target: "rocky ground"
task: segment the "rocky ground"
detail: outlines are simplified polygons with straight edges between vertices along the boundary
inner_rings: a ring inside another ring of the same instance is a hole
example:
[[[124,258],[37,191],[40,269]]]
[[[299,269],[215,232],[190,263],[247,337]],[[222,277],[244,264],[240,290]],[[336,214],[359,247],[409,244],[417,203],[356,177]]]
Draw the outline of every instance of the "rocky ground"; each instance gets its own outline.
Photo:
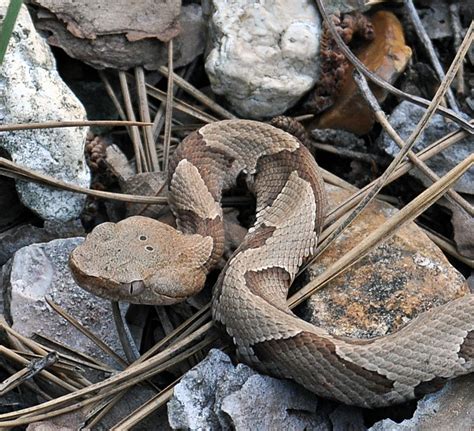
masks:
[[[3,125],[64,120],[140,120],[154,124],[149,128],[101,125],[0,131],[0,413],[0,425],[18,429],[114,429],[269,430],[471,430],[474,426],[473,375],[450,381],[440,390],[404,405],[370,411],[321,399],[292,382],[262,375],[238,361],[229,339],[215,329],[203,330],[210,317],[206,307],[219,268],[210,274],[204,292],[182,304],[168,307],[115,304],[87,293],[74,282],[68,264],[69,254],[97,224],[139,214],[174,223],[167,205],[99,198],[100,191],[165,198],[167,150],[200,125],[225,118],[248,118],[265,121],[282,114],[302,120],[297,131],[324,170],[332,223],[340,218],[331,211],[383,173],[400,148],[378,121],[352,78],[354,67],[344,56],[313,0],[256,2],[232,0],[114,2],[105,9],[97,2],[34,0],[22,7],[0,72],[0,114]],[[474,171],[471,167],[452,187],[457,194],[445,197],[331,281],[295,310],[298,315],[336,335],[363,338],[388,335],[422,312],[474,290],[474,220],[472,215]],[[372,8],[357,0],[324,1],[329,13],[341,12],[332,21],[337,32],[369,70],[404,92],[401,97],[373,85],[372,90],[394,130],[406,142],[426,109],[406,99],[406,93],[431,101],[455,55],[472,19],[472,10],[463,2],[441,0],[406,2],[377,2]],[[446,147],[425,162],[440,178],[474,153],[474,139],[459,127],[471,119],[474,108],[474,53],[472,45],[443,103],[454,113],[450,120],[437,113],[427,125],[412,150],[419,155],[439,141]],[[328,268],[434,181],[406,164],[361,215],[295,282],[295,289],[318,281]],[[254,202],[247,189],[240,186],[225,198],[226,259],[232,254],[253,222]],[[156,375],[152,379],[135,361],[157,343],[163,343],[161,354],[151,356]],[[130,381],[131,388],[117,386],[122,380],[94,392],[95,401],[76,393],[115,378]],[[201,329],[206,336],[194,338],[186,348],[198,347],[183,359],[174,348]],[[41,403],[72,393],[63,404],[42,410]],[[0,18],[5,16],[9,1],[0,0]],[[171,121],[166,99],[172,92],[174,96]],[[170,65],[174,71],[172,82],[167,78]],[[92,194],[77,193],[80,188],[93,190]],[[20,409],[38,405],[28,413]],[[114,388],[123,396],[115,399]]]

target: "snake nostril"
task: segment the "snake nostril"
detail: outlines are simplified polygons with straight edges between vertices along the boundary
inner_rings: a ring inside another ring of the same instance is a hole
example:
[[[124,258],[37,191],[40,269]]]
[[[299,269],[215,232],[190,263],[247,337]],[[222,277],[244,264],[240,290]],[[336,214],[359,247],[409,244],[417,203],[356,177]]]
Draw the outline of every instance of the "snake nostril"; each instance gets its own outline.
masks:
[[[148,251],[154,251],[154,248],[151,246],[147,246],[144,248]]]
[[[135,295],[139,293],[143,290],[145,286],[143,280],[134,280],[136,281],[132,281],[129,285],[129,291],[130,295]]]
[[[147,240],[147,236],[143,235],[141,235],[140,237],[139,235],[139,240],[141,241],[145,241]]]

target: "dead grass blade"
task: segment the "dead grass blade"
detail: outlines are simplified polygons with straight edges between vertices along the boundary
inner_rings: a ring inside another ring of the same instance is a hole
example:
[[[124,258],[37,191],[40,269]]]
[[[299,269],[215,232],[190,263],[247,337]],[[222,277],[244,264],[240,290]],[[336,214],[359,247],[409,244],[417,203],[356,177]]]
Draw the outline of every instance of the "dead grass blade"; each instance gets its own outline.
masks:
[[[22,166],[4,158],[0,157],[0,175],[2,175],[16,179],[20,179],[33,182],[63,190],[77,193],[84,194],[98,198],[114,200],[133,203],[154,204],[167,204],[167,199],[163,197],[143,196],[109,192],[89,189],[59,180],[50,176],[44,174]]]
[[[403,148],[404,142],[393,127],[391,125],[370,88],[364,76],[357,72],[355,72],[354,79],[359,88],[361,93],[368,104],[371,108],[377,120],[399,148]],[[424,162],[420,160],[414,152],[410,150],[407,155],[411,162],[429,179],[433,182],[439,180],[438,175],[427,166]],[[474,216],[474,207],[457,193],[453,190],[448,190],[447,195],[450,201],[458,205],[472,216]]]
[[[132,142],[134,150],[136,166],[137,173],[147,172],[146,162],[143,150],[143,147],[139,131],[136,127],[131,126],[129,129]],[[126,112],[128,119],[133,121],[135,120],[135,116],[132,103],[127,81],[127,76],[125,72],[119,70],[119,79]]]
[[[147,163],[150,171],[160,171],[159,166],[156,147],[151,126],[152,125],[147,97],[145,77],[144,71],[142,67],[135,67],[135,77],[137,85],[140,117],[143,122],[150,123],[150,127],[145,127],[143,128],[145,144],[145,155],[147,159]]]
[[[30,379],[40,372],[50,367],[58,361],[58,355],[54,352],[46,354],[46,356],[31,360],[27,366],[0,383],[0,396],[3,396],[11,390],[25,382],[26,380]]]
[[[233,114],[228,111],[207,96],[205,94],[175,73],[173,73],[173,78],[175,83],[187,93],[192,96],[201,103],[208,108],[225,119],[236,119],[237,117]],[[168,76],[168,68],[162,65],[159,69],[160,73],[165,76]]]
[[[85,327],[79,322],[71,315],[64,310],[64,309],[47,297],[45,297],[47,304],[58,314],[75,328],[97,345],[102,351],[108,355],[117,362],[123,367],[127,367],[128,363],[93,333],[89,329]]]
[[[142,406],[137,409],[128,416],[114,426],[110,431],[128,430],[139,423],[148,416],[164,404],[170,400],[173,394],[174,388],[177,382],[174,383],[150,399]]]
[[[168,170],[170,150],[171,128],[172,123],[173,101],[174,96],[173,91],[174,80],[173,65],[173,40],[171,39],[168,43],[168,77],[166,98],[165,121],[164,141],[163,148],[163,169],[166,173]]]
[[[120,126],[150,126],[153,124],[148,122],[132,121],[104,120],[80,120],[76,121],[50,121],[34,123],[21,123],[0,125],[0,132],[4,132],[28,130],[58,128],[78,127],[101,126],[105,127]]]

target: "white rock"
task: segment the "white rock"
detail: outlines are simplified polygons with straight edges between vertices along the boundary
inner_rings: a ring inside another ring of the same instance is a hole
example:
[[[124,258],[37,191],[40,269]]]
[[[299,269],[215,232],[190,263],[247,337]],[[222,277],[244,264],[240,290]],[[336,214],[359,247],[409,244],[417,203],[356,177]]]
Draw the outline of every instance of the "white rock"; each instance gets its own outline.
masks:
[[[116,331],[109,301],[95,296],[82,289],[74,282],[68,266],[68,258],[71,251],[82,242],[83,238],[56,239],[47,243],[40,243],[21,248],[3,268],[0,274],[0,286],[5,298],[5,315],[12,324],[12,328],[25,336],[30,337],[35,333],[43,335],[94,357],[115,367],[115,361],[103,353],[90,339],[83,335],[54,311],[46,302],[46,296],[57,304],[95,334],[117,353],[122,354],[121,345]]]
[[[83,106],[61,79],[56,69],[55,61],[48,45],[36,32],[26,7],[22,6],[3,64],[0,69],[0,120],[2,124],[36,122],[56,120],[83,120],[87,117]],[[0,147],[6,150],[14,162],[64,181],[85,187],[89,185],[90,175],[84,159],[84,146],[87,128],[60,128],[4,133],[0,134]],[[64,221],[77,218],[83,206],[85,196],[46,188],[30,182],[17,181],[17,190],[23,203],[45,219]],[[0,15],[5,16],[9,0],[0,0]]]
[[[308,0],[298,0],[290,2],[282,0],[270,0],[263,2],[256,2],[248,0],[212,0],[210,27],[210,36],[212,47],[206,59],[205,66],[214,92],[225,96],[235,111],[243,116],[253,118],[264,118],[280,114],[295,104],[303,94],[312,88],[319,76],[319,51],[321,28],[321,21],[313,2]]]

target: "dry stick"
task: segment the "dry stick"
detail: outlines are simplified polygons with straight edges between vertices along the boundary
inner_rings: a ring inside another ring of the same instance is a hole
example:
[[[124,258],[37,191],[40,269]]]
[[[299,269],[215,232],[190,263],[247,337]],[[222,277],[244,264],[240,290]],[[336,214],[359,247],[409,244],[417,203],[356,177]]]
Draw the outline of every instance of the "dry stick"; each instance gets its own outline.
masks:
[[[117,301],[111,301],[111,307],[116,329],[124,352],[127,359],[129,363],[133,363],[135,361],[139,358],[140,354],[138,350],[133,341],[132,337],[128,328],[123,319],[119,304]]]
[[[150,123],[135,121],[102,120],[81,120],[75,121],[50,121],[34,123],[22,123],[14,124],[0,125],[0,132],[19,131],[24,130],[43,129],[52,128],[75,127],[102,126],[149,126],[152,124]]]
[[[131,135],[130,135],[132,142],[134,150],[137,173],[141,173],[146,171],[146,166],[143,165],[144,157],[142,144],[140,134],[137,128],[132,126],[130,129]],[[123,98],[128,119],[135,120],[135,115],[133,109],[132,103],[127,81],[127,77],[124,71],[119,71],[119,79],[121,87]]]
[[[108,95],[112,101],[121,119],[125,121],[127,117],[119,100],[116,95],[114,90],[108,78],[104,71],[100,70],[98,70],[99,77],[100,77],[104,85],[106,91]]]
[[[34,407],[25,408],[15,412],[11,412],[0,414],[0,421],[33,413],[45,412],[55,408],[66,403],[91,394],[97,391],[105,389],[128,381],[133,378],[137,378],[137,382],[142,380],[144,374],[148,372],[155,374],[157,366],[166,361],[172,360],[177,353],[208,332],[212,327],[212,323],[208,323],[184,339],[165,350],[139,364],[131,366],[125,370],[100,382],[94,384],[86,388],[78,390],[71,394],[66,395]],[[0,422],[0,426],[9,426],[4,422]],[[119,391],[113,390],[113,394]]]
[[[405,0],[405,8],[408,13],[409,18],[414,27],[417,34],[430,59],[432,65],[440,81],[445,80],[445,75],[443,69],[430,38],[427,33],[420,19],[412,0]],[[450,106],[454,111],[459,112],[458,104],[450,87],[446,92],[446,97]]]
[[[173,78],[175,83],[186,92],[207,107],[224,118],[225,119],[236,119],[236,116],[225,109],[188,82],[175,73],[173,73]],[[159,72],[165,76],[168,76],[169,72],[168,68],[164,66],[159,67]]]
[[[217,119],[209,114],[175,97],[173,103],[173,108],[179,111],[187,114],[205,123],[211,123],[217,121]],[[150,96],[153,97],[162,102],[166,102],[167,98],[167,94],[163,91],[157,88],[147,84],[147,91]]]
[[[312,146],[316,149],[340,156],[340,157],[347,158],[368,163],[377,163],[381,164],[382,162],[380,157],[373,155],[356,151],[351,150],[338,146],[330,145],[318,142],[312,142]]]
[[[87,328],[82,325],[72,316],[64,310],[64,309],[47,297],[45,297],[47,304],[57,313],[79,331],[97,345],[103,352],[107,354],[111,357],[117,362],[124,367],[128,366],[128,363],[125,361],[114,351],[105,343],[92,332]]]
[[[125,194],[93,190],[58,180],[52,177],[19,165],[9,160],[0,157],[0,175],[27,180],[73,192],[89,195],[94,197],[134,203],[153,204],[167,204],[167,198]]]
[[[27,366],[11,376],[0,383],[0,396],[3,396],[11,390],[15,388],[23,383],[29,379],[33,378],[35,375],[56,363],[59,358],[57,352],[50,352],[46,356],[31,360]]]
[[[462,26],[460,21],[459,10],[459,3],[452,3],[449,7],[452,28],[454,35],[454,46],[455,50],[459,49],[462,39]],[[458,95],[465,95],[464,69],[464,64],[462,64],[458,70],[456,83]]]
[[[389,178],[403,159],[411,149],[435,112],[447,89],[454,78],[457,70],[467,52],[472,41],[474,28],[474,23],[471,23],[468,31],[447,73],[445,78],[441,83],[432,101],[415,128],[399,152],[385,171],[373,184],[368,190],[354,210],[318,247],[313,258],[298,272],[300,273],[315,261],[320,254],[356,219],[367,205],[374,199],[376,195],[383,187]],[[334,26],[332,21],[327,23],[330,29]]]
[[[389,238],[404,224],[413,220],[441,197],[450,186],[465,172],[474,164],[474,155],[472,155],[459,164],[439,180],[414,199],[364,239],[355,247],[345,254],[322,273],[292,296],[289,300],[290,307],[294,307],[300,304],[321,288],[329,281],[361,259],[375,247],[385,240]]]
[[[453,243],[437,233],[432,231],[425,227],[420,226],[423,230],[426,235],[439,247],[448,254],[467,265],[472,269],[474,269],[474,259],[470,259],[460,254],[457,250]]]
[[[450,147],[469,135],[463,130],[458,130],[449,134],[417,153],[417,157],[422,161],[426,161],[440,152]],[[373,181],[360,189],[354,188],[355,193],[335,208],[329,211],[326,217],[325,226],[329,225],[339,218],[359,202],[365,193],[373,185]],[[404,161],[397,169],[387,180],[387,184],[391,183],[411,170],[414,166],[408,161]]]
[[[372,110],[377,120],[382,126],[386,132],[398,146],[399,148],[403,147],[404,143],[402,139],[391,125],[386,116],[368,85],[366,78],[358,72],[356,70],[353,77],[359,88],[362,95]],[[414,152],[410,150],[407,155],[411,162],[427,177],[433,182],[439,180],[438,175],[416,156]],[[458,205],[472,216],[474,216],[474,207],[457,193],[453,190],[447,190],[448,199]]]
[[[24,381],[24,386],[31,390],[33,392],[34,392],[45,400],[50,400],[54,398],[48,394],[40,389],[36,383],[31,381]],[[8,363],[0,361],[0,367],[4,369],[9,375],[13,375],[16,371],[16,369],[10,366]]]
[[[160,138],[161,131],[164,125],[164,116],[166,108],[166,103],[161,102],[158,110],[153,121],[152,131],[155,139],[157,142]],[[182,78],[179,74],[174,74],[175,79],[177,77],[185,82],[189,79],[195,67],[197,62],[197,58],[182,72],[183,76]],[[173,90],[173,94],[175,98],[178,97],[181,89],[179,86],[175,86]],[[174,130],[174,127],[171,128]],[[172,138],[172,140],[176,138]]]
[[[152,413],[166,402],[170,400],[173,394],[176,383],[174,383],[168,387],[148,400],[144,404],[111,428],[111,431],[126,430],[130,429]]]
[[[210,344],[217,339],[217,336],[205,339],[188,350],[176,355],[179,350],[188,344],[193,340],[201,336],[209,330],[212,325],[209,324],[203,327],[192,336],[165,352],[163,352],[145,362],[89,387],[78,390],[71,394],[66,395],[44,403],[38,406],[26,408],[17,411],[0,414],[0,427],[7,427],[20,425],[38,421],[73,411],[95,402],[107,396],[113,395],[155,375],[175,364],[177,359],[183,360]],[[74,401],[84,396],[108,388],[107,393],[100,393],[84,400],[61,408],[65,403]],[[13,418],[19,418],[15,420],[7,420]]]
[[[332,36],[335,40],[338,46],[347,58],[357,70],[373,82],[391,93],[403,99],[423,107],[428,107],[430,102],[420,97],[408,94],[398,89],[377,75],[373,73],[355,56],[339,34],[328,14],[325,8],[322,0],[315,0],[315,1],[322,16],[327,23]],[[442,106],[437,106],[436,109],[438,113],[454,121],[470,134],[474,134],[474,126],[460,116],[455,112]]]
[[[39,372],[40,376],[44,378],[50,382],[67,391],[73,393],[78,390],[82,390],[84,388],[79,388],[75,385],[73,385],[64,381],[60,378],[48,371],[43,370]],[[26,359],[1,345],[0,346],[0,354],[5,357],[16,362],[25,367],[29,366],[30,362]]]
[[[171,333],[166,336],[146,352],[132,364],[130,366],[136,365],[144,361],[152,356],[163,348],[167,344],[173,340],[177,342],[189,335],[211,318],[210,307],[210,303],[208,303],[192,316],[182,323]],[[113,398],[106,401],[103,407],[95,409],[98,411],[101,410],[93,420],[89,424],[90,427],[95,426],[125,394],[125,392],[116,394]]]
[[[171,39],[168,43],[168,72],[167,95],[166,101],[165,124],[164,136],[163,153],[163,169],[166,173],[168,171],[170,146],[171,132],[172,112],[173,108],[173,75],[174,77],[173,68],[173,40]]]
[[[135,67],[135,77],[137,84],[140,116],[142,121],[149,123],[151,123],[146,87],[145,75],[142,67]],[[144,136],[146,145],[145,148],[145,154],[147,155],[149,167],[151,171],[159,171],[159,165],[157,155],[157,151],[151,127],[144,127]]]

